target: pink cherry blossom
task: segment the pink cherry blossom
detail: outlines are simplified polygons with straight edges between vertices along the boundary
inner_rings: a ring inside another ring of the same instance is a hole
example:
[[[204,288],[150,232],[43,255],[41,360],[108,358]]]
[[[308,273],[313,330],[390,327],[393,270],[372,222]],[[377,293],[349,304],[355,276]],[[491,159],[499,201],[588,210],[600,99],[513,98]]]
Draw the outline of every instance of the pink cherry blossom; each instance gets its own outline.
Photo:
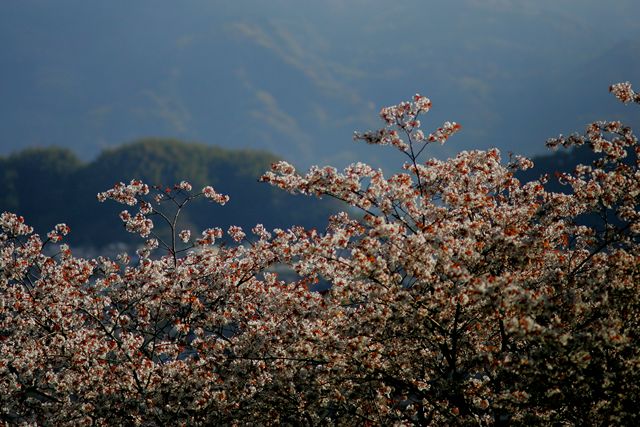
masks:
[[[330,166],[315,166],[301,173],[285,161],[275,163],[261,180],[293,193],[337,198],[350,207],[331,217],[325,231],[297,227],[269,230],[259,223],[247,234],[238,226],[228,227],[228,240],[220,227],[207,228],[191,241],[191,231],[178,229],[183,211],[199,196],[223,205],[229,200],[208,185],[195,195],[186,180],[172,187],[150,187],[138,180],[117,184],[97,197],[130,206],[119,214],[126,229],[144,238],[135,258],[125,252],[114,259],[75,257],[69,245],[58,243],[71,229],[60,223],[42,240],[21,216],[6,212],[0,215],[0,416],[7,425],[414,425],[636,425],[640,395],[638,325],[640,269],[640,179],[637,138],[629,127],[618,121],[591,123],[583,133],[549,139],[549,146],[587,145],[599,156],[594,163],[557,174],[568,191],[558,194],[547,190],[548,177],[521,183],[515,174],[534,165],[531,160],[514,155],[504,164],[499,149],[464,151],[447,160],[423,158],[429,141],[444,142],[461,128],[451,121],[425,136],[421,128],[432,103],[418,94],[412,100],[380,110],[384,128],[355,135],[357,140],[398,148],[408,161],[389,174],[358,161],[340,171]],[[610,91],[624,103],[636,101],[630,84],[617,84]]]
[[[220,194],[215,191],[212,186],[207,186],[203,188],[202,193],[204,194],[205,198],[209,199],[221,205],[225,205],[229,200],[229,196]]]

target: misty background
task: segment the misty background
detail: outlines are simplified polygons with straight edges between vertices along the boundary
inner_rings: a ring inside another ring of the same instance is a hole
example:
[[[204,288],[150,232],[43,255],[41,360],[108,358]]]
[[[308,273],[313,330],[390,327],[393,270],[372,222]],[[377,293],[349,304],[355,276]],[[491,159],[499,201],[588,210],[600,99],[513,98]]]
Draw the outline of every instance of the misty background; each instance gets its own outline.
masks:
[[[131,241],[116,215],[122,206],[96,204],[95,195],[117,182],[137,178],[165,185],[187,179],[198,185],[211,184],[232,198],[227,207],[211,211],[200,205],[183,222],[195,232],[210,226],[237,224],[248,228],[261,221],[268,227],[321,226],[329,214],[344,207],[330,201],[315,202],[287,195],[255,182],[274,160],[285,159],[303,170],[314,164],[341,167],[360,160],[394,173],[405,159],[391,147],[373,147],[351,141],[353,132],[380,128],[379,110],[421,93],[433,100],[433,110],[421,120],[426,133],[448,120],[460,122],[464,128],[443,146],[432,144],[425,156],[447,158],[463,150],[499,147],[505,159],[508,152],[536,157],[543,168],[529,172],[528,179],[561,167],[569,169],[581,156],[563,152],[550,155],[544,145],[547,138],[584,129],[587,122],[616,118],[640,129],[639,109],[622,105],[607,91],[610,84],[628,80],[640,87],[640,2],[634,0],[599,1],[595,0],[397,0],[250,1],[158,0],[24,0],[0,2],[0,182],[0,209],[20,213],[42,234],[61,221],[72,226],[71,242],[88,247]]]
[[[400,157],[383,148],[353,144],[352,131],[377,128],[379,108],[408,99],[417,92],[431,97],[435,109],[422,121],[426,132],[446,120],[461,122],[464,130],[443,147],[432,147],[431,156],[448,157],[464,149],[495,147],[527,155],[545,153],[544,140],[561,132],[581,131],[588,122],[607,117],[637,122],[638,113],[621,105],[606,92],[610,83],[629,80],[640,86],[640,3],[635,0],[546,0],[528,1],[502,0],[394,1],[364,0],[284,1],[154,1],[20,0],[0,3],[0,156],[26,147],[59,145],[72,148],[83,160],[93,159],[105,148],[151,136],[170,137],[226,147],[267,150],[304,168],[314,164],[330,164],[341,167],[359,159],[386,167],[397,165]]]

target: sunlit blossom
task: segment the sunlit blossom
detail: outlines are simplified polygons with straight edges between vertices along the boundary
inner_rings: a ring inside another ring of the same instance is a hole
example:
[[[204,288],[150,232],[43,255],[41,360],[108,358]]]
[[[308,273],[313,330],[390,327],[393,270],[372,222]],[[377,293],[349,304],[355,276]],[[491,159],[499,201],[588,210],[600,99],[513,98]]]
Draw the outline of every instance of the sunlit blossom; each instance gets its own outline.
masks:
[[[341,170],[317,165],[302,173],[285,161],[275,163],[261,180],[291,193],[337,198],[345,203],[345,211],[330,217],[326,231],[297,227],[269,230],[260,223],[246,233],[238,226],[212,227],[194,235],[178,228],[183,210],[200,197],[223,205],[230,199],[206,185],[198,194],[186,180],[169,187],[151,187],[139,180],[118,184],[97,196],[129,207],[118,215],[127,230],[145,239],[133,257],[126,252],[114,258],[76,258],[68,244],[58,243],[72,230],[59,223],[41,239],[19,214],[1,213],[0,217],[0,417],[9,425],[370,425],[636,425],[640,395],[638,329],[640,267],[640,174],[636,157],[639,142],[629,127],[618,121],[591,123],[583,133],[549,139],[550,147],[586,145],[599,155],[594,163],[557,174],[567,192],[550,192],[545,185],[552,177],[520,183],[517,172],[534,166],[528,158],[513,156],[504,164],[499,149],[464,151],[447,160],[423,158],[423,148],[431,141],[445,142],[462,127],[449,121],[427,135],[419,128],[428,122],[431,100],[417,94],[409,101],[381,109],[382,129],[355,134],[356,139],[401,150],[405,164],[389,174],[358,161]],[[610,91],[624,103],[637,102],[630,83],[613,85]]]

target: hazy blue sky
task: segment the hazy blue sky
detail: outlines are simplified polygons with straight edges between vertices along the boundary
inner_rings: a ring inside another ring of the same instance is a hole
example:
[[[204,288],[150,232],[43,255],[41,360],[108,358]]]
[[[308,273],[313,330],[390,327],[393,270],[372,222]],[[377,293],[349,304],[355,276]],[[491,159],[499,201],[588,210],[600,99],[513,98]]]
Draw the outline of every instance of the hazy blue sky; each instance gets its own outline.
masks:
[[[608,84],[625,79],[640,85],[640,1],[553,0],[519,1],[506,0],[392,1],[365,0],[287,1],[158,1],[22,0],[0,2],[0,155],[31,146],[64,145],[89,159],[105,148],[146,136],[167,136],[230,147],[267,149],[300,165],[332,163],[341,166],[360,159],[384,166],[400,159],[383,148],[358,146],[351,141],[352,131],[377,127],[379,107],[401,101],[419,92],[432,98],[435,110],[423,120],[426,131],[447,119],[461,122],[465,131],[431,154],[447,157],[460,150],[493,146],[529,155],[544,152],[544,138],[582,128],[590,121],[611,116],[638,122],[638,109],[620,107],[607,92]]]

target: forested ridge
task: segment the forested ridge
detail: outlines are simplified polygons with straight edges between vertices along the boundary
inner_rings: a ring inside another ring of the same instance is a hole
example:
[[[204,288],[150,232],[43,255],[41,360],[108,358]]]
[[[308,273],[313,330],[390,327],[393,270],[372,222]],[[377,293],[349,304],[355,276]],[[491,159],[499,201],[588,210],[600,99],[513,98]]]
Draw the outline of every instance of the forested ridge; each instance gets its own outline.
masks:
[[[33,225],[38,232],[44,233],[57,223],[66,222],[71,228],[70,241],[73,245],[100,247],[113,242],[131,242],[131,235],[126,233],[118,216],[119,208],[111,204],[99,204],[95,195],[121,181],[127,183],[132,179],[141,179],[153,185],[168,186],[187,177],[197,189],[209,183],[232,198],[225,208],[197,203],[184,218],[182,225],[196,232],[212,224],[225,228],[233,224],[249,228],[259,222],[270,228],[301,224],[308,227],[323,227],[329,214],[339,209],[338,202],[331,200],[313,200],[287,194],[258,182],[258,178],[279,158],[270,153],[254,150],[230,150],[198,143],[190,143],[172,139],[148,138],[106,150],[93,161],[84,162],[70,149],[54,147],[26,149],[0,158],[0,178],[5,189],[0,194],[0,211],[17,212]]]
[[[224,208],[210,206],[191,209],[183,224],[197,231],[213,223],[222,227],[237,225],[250,228],[259,221],[270,227],[288,227],[294,224],[301,224],[308,227],[321,227],[325,225],[327,216],[343,207],[334,200],[315,200],[287,194],[260,183],[256,179],[280,158],[268,152],[253,150],[230,150],[203,144],[163,138],[146,138],[105,151],[93,161],[83,162],[71,149],[58,147],[30,148],[0,158],[0,177],[5,189],[0,194],[0,210],[20,213],[38,230],[44,232],[63,220],[74,230],[69,240],[76,245],[98,247],[117,242],[131,242],[131,236],[123,230],[115,206],[99,204],[95,198],[96,194],[117,182],[141,179],[154,185],[167,185],[188,177],[196,188],[211,183],[222,192],[231,196],[230,205]],[[551,191],[564,191],[555,177],[556,172],[570,172],[578,163],[589,164],[594,158],[594,153],[587,149],[551,152],[546,155],[534,157],[534,168],[517,173],[517,177],[526,183],[547,173],[550,179],[546,186]]]

